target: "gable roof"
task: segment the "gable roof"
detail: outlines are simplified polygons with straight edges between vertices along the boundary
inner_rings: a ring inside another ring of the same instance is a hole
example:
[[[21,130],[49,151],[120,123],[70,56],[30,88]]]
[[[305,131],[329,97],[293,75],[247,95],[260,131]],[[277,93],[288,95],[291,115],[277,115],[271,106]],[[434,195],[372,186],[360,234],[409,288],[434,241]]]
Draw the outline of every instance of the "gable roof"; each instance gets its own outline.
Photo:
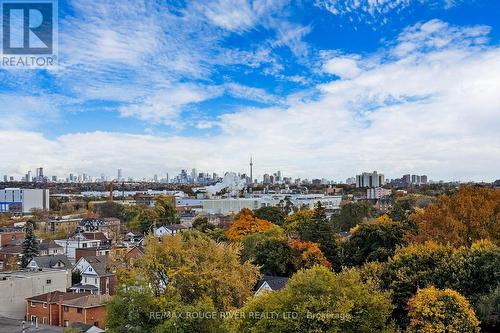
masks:
[[[102,305],[106,302],[112,299],[110,295],[85,295],[83,296],[78,298],[72,299],[65,301],[63,301],[63,305],[76,307],[85,308],[97,307]]]
[[[86,257],[81,257],[83,258],[87,261],[92,268],[98,275],[99,276],[104,276],[110,274],[108,267],[108,256],[84,256]]]
[[[61,245],[57,244],[54,240],[49,240],[51,241],[41,242],[39,244],[39,250],[41,251],[56,248],[63,248]]]
[[[36,262],[37,266],[41,268],[53,268],[58,262],[62,262],[66,268],[72,268],[72,265],[67,256],[63,254],[58,254],[60,255],[54,255],[44,256],[34,257],[32,260]]]
[[[26,298],[27,301],[44,302],[50,303],[54,303],[58,302],[61,296],[63,297],[63,300],[72,299],[81,297],[86,294],[80,293],[76,293],[57,291],[52,291],[54,292],[44,293],[46,294],[37,295],[32,297]]]
[[[289,279],[289,278],[285,277],[273,276],[263,276],[258,282],[255,288],[257,292],[262,286],[265,282],[273,291],[279,290],[285,287]]]

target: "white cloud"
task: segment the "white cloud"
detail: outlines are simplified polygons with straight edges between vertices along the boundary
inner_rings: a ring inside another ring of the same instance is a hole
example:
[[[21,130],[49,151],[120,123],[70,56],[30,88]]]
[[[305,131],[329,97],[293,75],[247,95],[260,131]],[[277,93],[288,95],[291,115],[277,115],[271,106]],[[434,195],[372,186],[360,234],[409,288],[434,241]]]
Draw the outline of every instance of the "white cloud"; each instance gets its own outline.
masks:
[[[51,140],[32,132],[0,131],[0,140],[8,146],[29,146],[29,154],[20,150],[10,151],[0,161],[0,170],[20,174],[43,164],[49,173],[86,172],[97,176],[102,172],[114,174],[117,167],[122,167],[127,175],[136,176],[178,172],[179,168],[194,167],[200,170],[222,172],[228,170],[245,171],[250,153],[255,157],[254,173],[261,174],[281,169],[285,175],[342,179],[361,171],[378,170],[392,178],[407,173],[428,174],[432,179],[495,180],[500,162],[500,94],[500,47],[484,44],[488,31],[485,27],[456,27],[434,20],[405,29],[395,43],[372,55],[348,55],[362,65],[363,70],[353,75],[344,68],[344,75],[316,87],[316,94],[307,90],[303,97],[289,98],[286,105],[268,108],[248,108],[213,119],[197,120],[198,129],[218,127],[217,133],[202,137],[138,135],[99,132],[68,134]],[[179,98],[181,104],[198,99],[198,95]],[[417,47],[408,47],[400,53],[403,43],[415,43]],[[159,99],[168,105],[172,101]],[[333,53],[332,58],[336,59],[340,55]],[[163,117],[171,117],[167,111]]]
[[[336,75],[343,79],[348,79],[353,78],[361,73],[361,69],[358,65],[358,61],[357,57],[339,56],[329,59],[323,66],[323,70],[328,73]]]

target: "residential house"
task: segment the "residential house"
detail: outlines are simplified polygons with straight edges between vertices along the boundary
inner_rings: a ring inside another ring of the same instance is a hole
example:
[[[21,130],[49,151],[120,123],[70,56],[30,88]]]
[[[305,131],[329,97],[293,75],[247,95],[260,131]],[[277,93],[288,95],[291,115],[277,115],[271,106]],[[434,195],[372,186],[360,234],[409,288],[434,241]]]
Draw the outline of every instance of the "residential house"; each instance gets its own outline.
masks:
[[[11,243],[16,243],[25,239],[25,233],[22,229],[16,228],[4,228],[0,233],[0,247],[2,247]]]
[[[97,247],[105,245],[109,245],[109,240],[102,233],[98,232],[96,233],[77,233],[73,236],[67,239],[63,239],[55,240],[55,242],[63,247],[64,252],[72,262],[76,262],[76,249],[83,248],[90,248]]]
[[[26,318],[33,323],[49,323],[50,325],[66,327],[82,324],[95,326],[101,329],[105,329],[106,304],[111,298],[107,295],[94,295],[78,293],[56,292],[52,292],[32,297],[26,298]],[[89,332],[103,332],[94,330]]]
[[[289,278],[285,277],[271,276],[263,276],[258,282],[254,289],[255,289],[255,294],[256,296],[260,294],[265,291],[276,291],[281,289],[285,287],[289,279]]]
[[[43,268],[64,269],[71,270],[73,266],[66,255],[58,254],[60,255],[56,255],[44,256],[34,257],[28,264],[27,269],[37,270]]]
[[[110,245],[106,245],[104,246],[93,247],[87,248],[79,248],[75,250],[75,262],[78,262],[81,257],[102,256],[108,256],[111,250],[111,246]]]
[[[108,256],[95,256],[93,257],[82,257],[76,264],[73,271],[80,271],[82,279],[80,283],[73,285],[70,289],[76,292],[89,292],[93,294],[113,294],[115,286],[117,282],[116,275],[111,270],[108,264]]]
[[[58,244],[54,241],[52,240],[48,240],[50,241],[43,241],[39,243],[39,256],[56,255],[62,255],[64,254],[64,250],[62,246]]]
[[[42,324],[56,326],[62,326],[61,315],[61,305],[63,301],[76,298],[83,297],[83,294],[71,293],[63,291],[54,291],[26,298],[26,320],[35,325],[38,324]]]
[[[185,230],[189,228],[181,224],[174,224],[172,225],[165,225],[155,229],[153,234],[157,237],[160,237],[165,235],[169,235],[170,236],[176,234]]]

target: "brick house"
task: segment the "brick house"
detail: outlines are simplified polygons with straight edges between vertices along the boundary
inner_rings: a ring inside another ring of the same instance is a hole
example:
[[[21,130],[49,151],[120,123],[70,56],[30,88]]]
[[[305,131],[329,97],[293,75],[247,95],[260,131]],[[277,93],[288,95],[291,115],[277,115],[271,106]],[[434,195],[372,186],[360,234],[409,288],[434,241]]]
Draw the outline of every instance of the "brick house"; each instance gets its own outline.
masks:
[[[26,315],[26,319],[34,324],[43,324],[57,326],[61,326],[60,302],[63,301],[74,298],[82,297],[82,294],[70,293],[59,291],[55,291],[27,298]]]
[[[108,295],[93,295],[78,293],[70,293],[57,291],[32,297],[26,299],[26,319],[34,323],[39,323],[57,326],[68,327],[75,323],[82,323],[96,326],[104,330],[105,324],[106,310],[105,303],[111,299]]]
[[[21,230],[17,229],[14,229],[10,230],[0,231],[0,247],[2,247],[10,243],[16,243],[25,239],[25,232]]]

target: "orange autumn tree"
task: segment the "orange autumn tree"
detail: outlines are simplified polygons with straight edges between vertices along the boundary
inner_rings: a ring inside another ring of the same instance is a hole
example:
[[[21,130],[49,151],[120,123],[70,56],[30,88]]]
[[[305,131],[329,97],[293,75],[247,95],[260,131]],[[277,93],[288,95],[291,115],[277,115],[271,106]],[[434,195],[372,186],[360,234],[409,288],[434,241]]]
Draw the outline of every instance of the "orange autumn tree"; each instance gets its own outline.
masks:
[[[289,242],[289,246],[292,252],[291,260],[295,270],[306,269],[310,268],[314,266],[319,265],[329,268],[332,266],[320,249],[318,244],[313,242],[303,242],[299,240],[292,240]]]
[[[273,225],[271,222],[261,219],[257,218],[254,214],[250,209],[244,208],[234,217],[233,222],[227,232],[227,236],[230,240],[235,241],[239,241],[243,239],[246,235],[253,233],[265,231],[271,229]]]
[[[452,196],[442,196],[433,204],[413,214],[411,218],[416,224],[418,228],[417,234],[408,237],[411,242],[420,242],[433,241],[444,244],[449,243],[455,246],[469,246],[475,241],[483,239],[488,239],[497,244],[500,244],[500,191],[492,189],[473,187],[466,187],[461,189]]]

